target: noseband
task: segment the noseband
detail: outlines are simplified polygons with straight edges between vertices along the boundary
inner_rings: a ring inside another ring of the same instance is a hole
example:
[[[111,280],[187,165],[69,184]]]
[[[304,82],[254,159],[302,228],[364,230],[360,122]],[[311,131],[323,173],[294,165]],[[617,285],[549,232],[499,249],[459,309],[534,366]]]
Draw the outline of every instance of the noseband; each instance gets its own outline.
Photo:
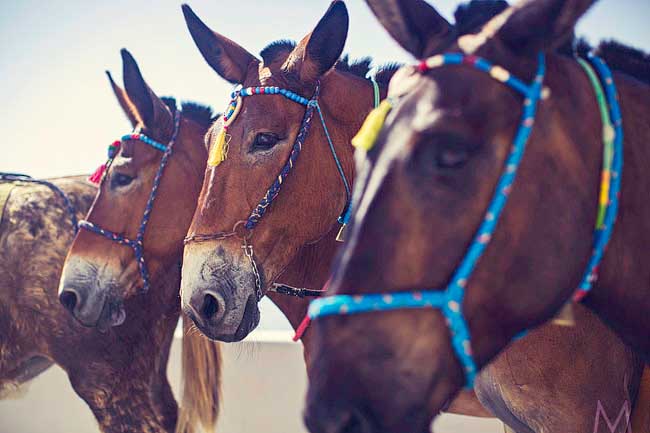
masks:
[[[472,388],[478,370],[472,353],[470,330],[463,312],[463,303],[467,284],[479,260],[492,237],[509,195],[525,150],[525,146],[533,126],[537,105],[542,95],[542,87],[545,71],[545,60],[543,54],[539,54],[537,74],[532,84],[527,84],[511,75],[508,71],[481,58],[459,54],[445,54],[432,57],[420,63],[417,69],[422,73],[444,65],[466,65],[486,73],[524,96],[523,113],[520,124],[493,197],[469,248],[453,275],[445,290],[349,295],[336,295],[315,300],[310,305],[305,323],[319,317],[401,309],[426,308],[439,309],[446,319],[451,335],[452,346],[464,370],[467,388]],[[603,123],[604,154],[597,223],[595,230],[592,256],[574,297],[576,301],[582,299],[596,280],[597,268],[610,237],[617,213],[623,158],[622,150],[623,136],[621,116],[611,72],[602,60],[590,55],[590,61],[598,72],[606,90],[606,101],[598,79],[587,62],[580,63],[586,70],[596,92]],[[372,147],[367,142],[363,147]],[[381,104],[391,104],[388,100]]]
[[[210,151],[208,166],[216,167],[227,158],[229,139],[228,128],[240,112],[243,98],[258,95],[279,95],[306,107],[302,122],[288,159],[273,183],[247,218],[248,219],[237,222],[231,232],[220,232],[212,234],[192,234],[185,238],[184,243],[201,242],[224,239],[235,236],[240,238],[243,242],[242,247],[251,264],[256,280],[256,294],[259,301],[264,294],[250,239],[253,230],[265,214],[268,208],[278,195],[282,185],[294,166],[311,128],[314,112],[317,112],[335,164],[345,189],[346,203],[338,219],[343,228],[349,222],[350,214],[351,190],[337,154],[319,103],[320,83],[318,83],[310,100],[289,90],[277,87],[253,87],[243,88],[239,85],[232,94],[230,103],[223,117],[223,128]],[[375,96],[375,105],[378,101],[379,90],[376,82],[372,79]]]
[[[79,227],[102,236],[116,243],[128,246],[133,250],[138,266],[140,275],[143,282],[142,293],[147,292],[150,286],[150,274],[144,256],[144,245],[143,241],[146,229],[164,170],[171,155],[179,132],[181,116],[180,111],[176,111],[174,119],[174,128],[170,142],[166,146],[158,142],[143,134],[135,133],[129,134],[122,136],[121,140],[114,143],[109,147],[108,161],[106,165],[108,168],[115,157],[122,142],[130,140],[136,140],[146,144],[155,149],[163,153],[143,215],[135,239],[130,239],[123,234],[114,232],[100,227],[89,221],[83,220],[79,222]],[[104,182],[108,170],[106,170],[99,184]]]

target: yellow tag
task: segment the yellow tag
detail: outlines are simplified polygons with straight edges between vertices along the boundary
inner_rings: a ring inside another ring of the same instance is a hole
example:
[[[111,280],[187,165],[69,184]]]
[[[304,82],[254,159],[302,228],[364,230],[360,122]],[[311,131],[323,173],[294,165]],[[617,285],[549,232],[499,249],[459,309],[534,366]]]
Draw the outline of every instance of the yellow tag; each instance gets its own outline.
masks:
[[[228,142],[229,140],[227,136],[226,132],[223,128],[217,137],[216,141],[210,151],[207,163],[209,167],[213,167],[217,166],[226,159],[228,151]]]
[[[370,112],[360,129],[352,140],[351,142],[354,147],[368,151],[373,147],[386,118],[392,107],[389,101],[386,98],[379,106]]]

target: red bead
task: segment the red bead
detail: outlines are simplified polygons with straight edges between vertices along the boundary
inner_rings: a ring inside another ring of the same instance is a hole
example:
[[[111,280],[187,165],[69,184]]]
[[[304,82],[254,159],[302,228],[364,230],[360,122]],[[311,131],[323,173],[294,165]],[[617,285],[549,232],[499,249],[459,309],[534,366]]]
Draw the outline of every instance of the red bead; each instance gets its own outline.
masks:
[[[422,73],[428,71],[429,68],[428,67],[426,64],[426,61],[421,61],[418,65],[417,67],[418,71]]]
[[[261,87],[260,90],[260,94],[265,94],[265,87]]]
[[[474,55],[468,55],[463,58],[463,62],[470,65],[474,65],[478,60],[478,57]]]
[[[582,301],[586,296],[588,292],[582,289],[578,289],[580,290],[576,291],[573,297],[573,301],[577,303]]]

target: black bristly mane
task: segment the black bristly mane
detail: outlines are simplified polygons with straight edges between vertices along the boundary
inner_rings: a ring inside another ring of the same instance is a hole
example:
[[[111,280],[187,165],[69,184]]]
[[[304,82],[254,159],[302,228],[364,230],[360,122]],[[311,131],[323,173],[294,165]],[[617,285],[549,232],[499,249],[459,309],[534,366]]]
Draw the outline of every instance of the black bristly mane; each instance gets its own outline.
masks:
[[[613,40],[608,40],[600,43],[596,50],[596,54],[602,58],[613,70],[619,71],[631,76],[644,83],[650,84],[650,55],[639,49],[628,46]]]
[[[210,127],[217,116],[214,115],[211,107],[190,101],[181,102],[181,113],[186,117],[205,127]],[[162,97],[161,99],[169,109],[174,113],[177,109],[177,103],[175,98],[171,97]]]
[[[336,63],[334,67],[337,71],[351,74],[363,79],[368,79],[368,74],[372,68],[372,57],[365,57],[353,60],[346,54]],[[260,53],[261,58],[265,64],[270,64],[279,59],[286,56],[294,49],[296,45],[295,41],[285,39],[270,42]],[[401,65],[397,63],[393,62],[377,67],[375,73],[375,79],[381,85],[387,85],[391,77]]]

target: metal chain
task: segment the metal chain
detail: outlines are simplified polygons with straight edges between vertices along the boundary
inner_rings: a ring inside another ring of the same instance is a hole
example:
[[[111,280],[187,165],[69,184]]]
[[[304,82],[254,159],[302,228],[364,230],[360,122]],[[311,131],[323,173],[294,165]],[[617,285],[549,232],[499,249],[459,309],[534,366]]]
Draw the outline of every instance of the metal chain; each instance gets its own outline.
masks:
[[[252,244],[249,244],[245,238],[241,247],[248,258],[251,264],[255,278],[255,282],[256,290],[257,301],[259,302],[264,295],[262,288],[261,279],[256,262],[255,263],[253,248]]]

